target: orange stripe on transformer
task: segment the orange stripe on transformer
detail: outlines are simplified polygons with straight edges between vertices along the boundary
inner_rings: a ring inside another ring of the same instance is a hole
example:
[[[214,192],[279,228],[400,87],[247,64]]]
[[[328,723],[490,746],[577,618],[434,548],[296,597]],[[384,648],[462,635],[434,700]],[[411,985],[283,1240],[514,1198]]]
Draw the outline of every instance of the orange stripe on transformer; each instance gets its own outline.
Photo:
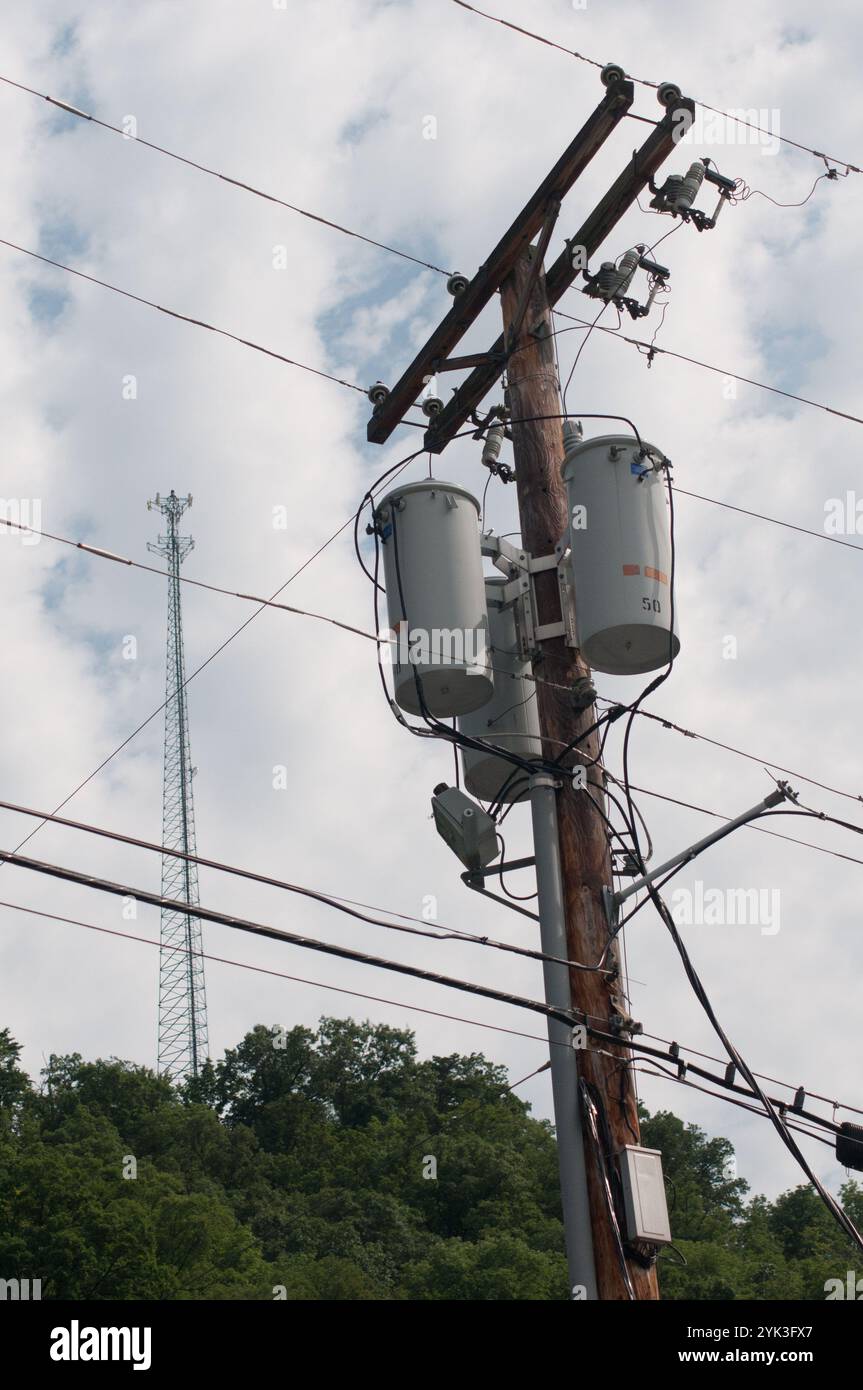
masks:
[[[640,575],[640,565],[624,564],[622,568],[624,576]]]
[[[668,585],[668,578],[663,572],[651,567],[645,566],[644,573],[646,577],[656,580],[664,584]]]

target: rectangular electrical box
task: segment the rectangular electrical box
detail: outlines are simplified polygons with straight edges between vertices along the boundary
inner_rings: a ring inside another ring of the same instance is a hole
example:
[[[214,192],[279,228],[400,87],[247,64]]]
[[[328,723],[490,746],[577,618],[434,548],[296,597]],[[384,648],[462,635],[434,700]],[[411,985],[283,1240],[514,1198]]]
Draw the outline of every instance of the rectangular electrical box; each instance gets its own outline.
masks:
[[[478,871],[488,866],[500,853],[494,820],[473,800],[459,789],[439,784],[431,801],[437,831],[461,861],[469,870]]]
[[[628,1240],[660,1245],[671,1244],[671,1235],[665,1188],[662,1170],[661,1152],[627,1144],[619,1152],[619,1163],[624,1197]]]

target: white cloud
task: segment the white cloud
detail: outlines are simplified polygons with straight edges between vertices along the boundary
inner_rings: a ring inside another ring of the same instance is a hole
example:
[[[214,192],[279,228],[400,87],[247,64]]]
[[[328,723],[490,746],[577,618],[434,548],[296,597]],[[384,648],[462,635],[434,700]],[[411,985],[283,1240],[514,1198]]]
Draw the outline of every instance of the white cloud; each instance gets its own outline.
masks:
[[[94,0],[9,15],[6,72],[117,123],[134,114],[141,136],[436,263],[473,272],[601,95],[596,70],[445,5],[239,6],[219,2],[123,8]],[[271,593],[351,512],[371,479],[419,442],[407,428],[385,451],[366,447],[362,397],[0,248],[0,374],[4,395],[4,496],[40,496],[45,528],[144,560],[157,520],[143,505],[158,490],[192,491],[190,575],[255,594]],[[364,385],[394,378],[449,303],[442,279],[83,122],[57,117],[36,99],[4,87],[3,235],[146,297]],[[260,616],[189,687],[200,852],[410,914],[435,893],[442,922],[536,945],[531,927],[467,896],[429,818],[429,792],[451,769],[450,751],[409,739],[383,705],[371,645],[332,628],[275,611]],[[651,706],[684,725],[855,791],[859,784],[857,556],[681,497],[677,517],[682,659]],[[46,809],[63,799],[163,699],[164,589],[159,579],[12,537],[0,541],[6,677],[0,690],[4,795]],[[861,290],[855,262],[862,182],[855,177],[820,183],[806,208],[781,210],[759,197],[726,211],[713,233],[684,228],[662,246],[674,289],[658,344],[857,413],[855,336]],[[860,973],[855,866],[743,831],[680,879],[782,889],[779,935],[692,927],[687,938],[723,1022],[754,1067],[852,1102],[858,1099],[851,1001]],[[779,108],[783,134],[860,162],[854,12],[837,6],[808,38],[809,6],[753,3],[736,19],[715,6],[686,17],[671,3],[570,6],[546,0],[531,6],[529,25],[591,55],[609,56],[721,106]],[[649,371],[634,349],[595,333],[581,358],[570,404],[628,415],[673,458],[679,486],[820,529],[825,499],[856,485],[857,426],[743,385],[726,400],[721,377],[660,356]],[[53,1050],[154,1059],[157,963],[154,949],[3,910],[0,952],[7,986],[3,1020],[24,1043],[31,1071]],[[213,964],[208,969],[211,1047],[220,1052],[257,1021],[312,1024],[321,1012],[350,1012],[416,1027],[423,1051],[484,1050],[521,1075],[540,1063],[544,1045]],[[204,872],[203,902],[539,998],[541,971],[510,955],[392,935],[289,896]],[[541,1021],[499,1006],[214,928],[205,934],[212,953],[537,1035]],[[636,783],[734,815],[765,793],[760,767],[642,722],[632,765]],[[718,1051],[663,929],[645,911],[628,932],[634,1011],[648,1031]],[[154,839],[160,834],[160,716],[72,801],[70,815]],[[741,1172],[770,1193],[798,1179],[763,1121],[660,1081],[643,1080],[644,1096],[736,1141]],[[370,588],[355,566],[349,530],[292,584],[286,600],[372,628]],[[159,932],[154,910],[125,923],[118,902],[4,867],[0,896],[124,931]],[[34,855],[154,888],[158,859],[52,827],[31,842]],[[700,152],[782,202],[802,199],[822,164],[786,147],[774,157],[738,144]],[[193,669],[252,611],[246,604],[186,587],[187,668]],[[624,165],[645,128],[627,122],[566,201],[552,255]],[[643,798],[660,858],[706,833],[705,818]],[[454,444],[436,470],[481,491],[476,444]],[[610,254],[669,230],[633,209],[607,243]],[[857,855],[860,841],[798,820],[771,827]],[[69,296],[53,321],[31,316],[30,287]],[[515,527],[513,490],[492,489],[488,509],[501,531]],[[494,304],[464,344],[478,348],[498,334]],[[527,852],[526,811],[510,817],[509,852]],[[522,1090],[545,1115],[551,1106],[545,1074]],[[4,814],[2,844],[18,843],[32,824]],[[810,788],[815,803],[854,818],[853,806]],[[836,1182],[830,1151],[812,1145],[817,1169]],[[653,93],[638,88],[637,113],[657,118]],[[290,765],[289,791],[272,790],[272,767]],[[583,335],[559,337],[565,372]],[[572,291],[560,307],[584,318],[587,301]],[[125,634],[138,637],[138,661],[120,657]],[[287,532],[270,524],[276,504],[290,508]],[[722,660],[724,635],[738,636],[738,660]],[[288,269],[273,270],[273,246],[288,247]],[[137,376],[137,400],[121,398],[126,375]],[[602,680],[602,693],[633,695],[628,685]],[[655,317],[623,331],[650,338]],[[423,139],[425,117],[437,117],[437,139]]]

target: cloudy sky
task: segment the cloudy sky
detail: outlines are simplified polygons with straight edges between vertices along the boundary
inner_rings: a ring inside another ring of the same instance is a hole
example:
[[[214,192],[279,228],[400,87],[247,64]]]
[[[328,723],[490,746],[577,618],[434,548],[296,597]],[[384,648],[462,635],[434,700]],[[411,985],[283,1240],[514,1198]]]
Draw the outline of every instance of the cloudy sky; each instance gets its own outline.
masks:
[[[230,176],[430,261],[472,273],[602,96],[597,69],[442,1],[188,0],[147,6],[43,1],[5,15],[2,74]],[[418,443],[418,430],[400,428],[384,449],[365,444],[368,403],[360,394],[168,317],[0,245],[0,390],[3,396],[3,499],[40,505],[42,528],[147,562],[158,519],[144,505],[170,488],[194,494],[186,575],[254,595],[272,593],[352,514],[366,486]],[[0,237],[356,384],[393,380],[449,306],[443,278],[1,85]],[[434,895],[440,922],[529,945],[537,944],[530,923],[469,895],[430,819],[430,793],[451,776],[452,753],[408,737],[385,708],[372,645],[312,619],[268,610],[188,687],[200,853],[408,915]],[[858,561],[849,550],[680,496],[676,507],[681,654],[672,677],[648,707],[686,727],[857,795],[861,677]],[[50,811],[81,782],[163,701],[165,581],[44,541],[0,536],[4,677],[0,685],[2,799]],[[779,891],[779,930],[695,924],[684,931],[724,1026],[754,1068],[845,1103],[863,1105],[856,1058],[862,844],[852,833],[802,820],[771,821],[771,828],[847,855],[845,860],[743,829],[678,879],[686,887]],[[856,269],[863,177],[820,181],[806,206],[780,208],[760,195],[727,209],[713,232],[683,227],[663,247],[672,296],[656,344],[853,414],[860,413],[855,343],[862,309]],[[858,14],[852,3],[701,6],[684,20],[678,4],[488,0],[488,8],[635,77],[676,81],[686,94],[725,109],[756,109],[772,132],[861,165]],[[859,486],[860,425],[594,332],[574,377],[571,409],[625,414],[671,457],[680,487],[822,532],[828,503]],[[350,1014],[415,1029],[422,1054],[483,1050],[519,1078],[543,1062],[542,1021],[516,1010],[214,927],[204,929],[208,953],[302,978],[304,983],[209,962],[209,1035],[214,1056],[256,1023],[313,1026],[322,1013]],[[35,1075],[50,1053],[119,1056],[152,1065],[156,1044],[157,951],[151,946],[0,908],[1,1014]],[[201,901],[210,906],[540,998],[540,969],[524,959],[453,942],[414,940],[212,871],[201,875]],[[641,787],[735,816],[772,787],[759,762],[746,760],[640,720],[633,749],[633,780]],[[628,930],[633,1011],[648,1032],[718,1055],[712,1033],[687,985],[675,950],[648,908]],[[67,815],[156,841],[160,835],[162,722],[159,715],[71,801]],[[779,203],[801,203],[825,166],[818,158],[740,127],[707,123],[665,169],[705,154]],[[797,1170],[764,1120],[664,1080],[639,1078],[649,1107],[666,1107],[735,1142],[740,1173],[771,1195],[797,1182]],[[124,921],[120,900],[3,866],[0,899],[152,939],[158,938],[156,909]],[[357,568],[348,529],[289,586],[289,602],[371,629],[369,582]],[[37,857],[156,890],[157,857],[57,827],[41,829],[27,849]],[[568,198],[549,254],[554,257],[647,134],[626,120]],[[188,670],[198,667],[253,610],[241,601],[190,587],[183,590]],[[708,832],[716,823],[694,812],[642,797],[659,861]],[[482,491],[479,445],[458,440],[436,464],[437,475]],[[635,208],[616,229],[602,253],[612,258],[673,226]],[[517,526],[513,488],[489,488],[487,518],[501,532]],[[808,801],[863,823],[863,807],[796,781]],[[830,1149],[804,1139],[813,1165],[834,1188],[843,1178]],[[33,828],[25,817],[4,813],[0,845],[12,849]],[[511,854],[529,851],[529,811],[508,818]],[[539,1115],[550,1114],[547,1072],[520,1089]],[[493,303],[464,344],[483,347],[499,330]],[[409,1004],[532,1035],[532,1039],[412,1012]],[[633,699],[640,682],[597,678],[602,695]],[[656,120],[654,92],[638,85],[634,112]],[[590,305],[576,289],[559,306],[585,318]],[[568,373],[581,332],[559,338]],[[332,992],[334,986],[391,999],[367,1001]],[[287,789],[274,789],[274,767],[288,767]],[[619,739],[609,739],[610,767],[619,769]]]

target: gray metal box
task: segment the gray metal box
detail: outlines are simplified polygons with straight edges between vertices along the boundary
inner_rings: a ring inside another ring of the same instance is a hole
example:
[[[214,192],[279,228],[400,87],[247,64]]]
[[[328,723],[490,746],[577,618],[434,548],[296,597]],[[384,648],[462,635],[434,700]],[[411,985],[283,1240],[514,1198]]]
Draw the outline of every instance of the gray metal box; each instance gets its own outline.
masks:
[[[500,853],[494,821],[480,806],[459,789],[441,784],[436,790],[431,802],[437,831],[461,861],[468,869],[476,871],[488,866]]]
[[[620,1172],[624,1195],[628,1240],[641,1241],[656,1245],[672,1243],[660,1151],[629,1145],[623,1147],[619,1155]]]

